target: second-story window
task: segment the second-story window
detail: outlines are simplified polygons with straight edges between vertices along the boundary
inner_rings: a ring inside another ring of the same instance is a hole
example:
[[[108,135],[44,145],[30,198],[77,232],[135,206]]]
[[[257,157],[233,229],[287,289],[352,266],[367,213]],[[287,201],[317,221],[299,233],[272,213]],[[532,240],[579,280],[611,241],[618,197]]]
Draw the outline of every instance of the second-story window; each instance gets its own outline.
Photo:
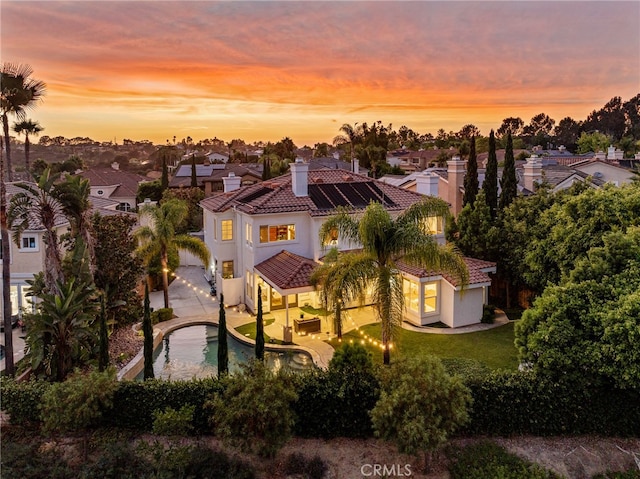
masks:
[[[424,223],[425,229],[425,233],[433,235],[439,235],[444,234],[443,218],[440,216],[430,216],[425,219]]]
[[[230,220],[222,220],[221,223],[221,240],[224,241],[228,241],[233,240],[233,220],[229,219]]]
[[[264,243],[295,240],[295,225],[291,224],[287,225],[260,225],[260,243]]]
[[[38,247],[37,244],[37,240],[35,236],[22,236],[21,240],[20,247],[21,250],[30,251],[37,251]]]
[[[246,245],[251,246],[253,245],[252,236],[252,224],[248,223],[245,226]]]

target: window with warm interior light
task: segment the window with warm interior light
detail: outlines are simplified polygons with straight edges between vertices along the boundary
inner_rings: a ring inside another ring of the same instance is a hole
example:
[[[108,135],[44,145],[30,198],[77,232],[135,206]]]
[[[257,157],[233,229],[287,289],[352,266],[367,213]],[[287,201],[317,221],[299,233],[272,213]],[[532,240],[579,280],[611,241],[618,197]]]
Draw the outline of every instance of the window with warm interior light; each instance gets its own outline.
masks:
[[[265,243],[274,242],[295,240],[295,224],[289,224],[287,225],[260,225],[260,243]]]
[[[419,304],[418,283],[412,281],[405,278],[403,281],[403,291],[405,299],[405,307],[409,310],[416,312],[420,311],[419,310]]]
[[[247,270],[245,275],[246,281],[246,289],[245,293],[247,298],[249,298],[253,299],[253,274],[248,270]]]
[[[252,238],[252,224],[250,223],[246,223],[245,228],[245,239],[246,243],[249,247],[253,245]]]
[[[329,231],[328,236],[328,244],[330,245],[334,245],[334,246],[338,244],[338,231],[335,227]]]
[[[443,219],[441,216],[429,216],[424,220],[424,224],[426,233],[433,235],[439,235],[444,234]]]
[[[233,220],[229,219],[227,220],[222,220],[221,223],[221,237],[222,241],[228,241],[233,240]]]
[[[234,263],[231,259],[231,261],[223,261],[222,264],[222,278],[225,279],[229,279],[234,277]]]
[[[437,312],[437,299],[438,287],[437,282],[432,282],[424,284],[423,305],[423,312],[428,313]]]

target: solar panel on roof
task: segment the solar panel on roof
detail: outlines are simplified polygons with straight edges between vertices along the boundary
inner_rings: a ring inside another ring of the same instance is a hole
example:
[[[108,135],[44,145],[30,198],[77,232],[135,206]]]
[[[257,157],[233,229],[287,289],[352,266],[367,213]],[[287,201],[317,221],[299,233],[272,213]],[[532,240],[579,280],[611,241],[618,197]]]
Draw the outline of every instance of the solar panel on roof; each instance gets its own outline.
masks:
[[[372,196],[370,191],[363,191],[362,195],[355,187],[355,183],[342,183],[335,185],[339,190],[348,200],[351,205],[357,207],[364,207],[370,203],[368,198]]]
[[[203,176],[210,176],[214,168],[210,165],[200,165],[196,165],[196,176],[202,177]],[[175,175],[177,177],[186,177],[191,176],[192,169],[192,165],[181,165]]]
[[[317,208],[322,209],[332,209],[335,207],[324,194],[319,187],[319,185],[314,184],[310,184],[308,187],[309,196]]]
[[[319,185],[320,188],[334,205],[334,207],[343,206],[349,206],[350,202],[340,193],[334,184],[325,184],[323,185]]]
[[[238,201],[248,203],[260,197],[273,191],[272,189],[264,187],[260,187],[262,188],[259,188],[255,191],[243,197],[238,199]]]

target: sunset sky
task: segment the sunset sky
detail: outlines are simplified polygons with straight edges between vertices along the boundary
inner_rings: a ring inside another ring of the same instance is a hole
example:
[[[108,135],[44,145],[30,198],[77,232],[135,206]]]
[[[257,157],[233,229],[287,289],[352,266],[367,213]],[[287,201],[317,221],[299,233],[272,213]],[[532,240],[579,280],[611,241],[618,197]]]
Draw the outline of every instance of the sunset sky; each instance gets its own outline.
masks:
[[[640,93],[640,2],[431,2],[326,2],[100,1],[1,1],[1,61],[31,64],[35,77],[47,83],[47,97],[29,116],[43,125],[46,136],[87,136],[97,140],[148,139],[160,144],[174,137],[210,138],[276,141],[288,135],[299,146],[331,141],[343,123],[380,121],[397,129],[404,124],[419,133],[456,130],[471,122],[486,135],[491,128],[497,129],[505,117],[518,116],[527,123],[535,114],[545,112],[558,122],[567,115],[579,121],[617,95],[625,101]]]

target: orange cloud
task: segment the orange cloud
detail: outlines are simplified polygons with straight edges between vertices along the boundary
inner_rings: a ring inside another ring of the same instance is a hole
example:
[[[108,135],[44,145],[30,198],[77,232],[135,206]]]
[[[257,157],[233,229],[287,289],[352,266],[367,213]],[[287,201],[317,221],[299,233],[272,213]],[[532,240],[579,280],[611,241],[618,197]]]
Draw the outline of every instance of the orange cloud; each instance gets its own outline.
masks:
[[[614,96],[629,98],[637,94],[640,75],[640,34],[636,26],[640,4],[633,2],[139,2],[2,2],[2,58],[33,65],[36,77],[48,83],[47,99],[34,113],[51,134],[93,136],[99,139],[146,137],[157,142],[192,128],[191,136],[277,140],[288,135],[300,144],[331,140],[342,123],[379,120],[399,126],[405,124],[418,131],[454,130],[473,122],[485,132],[499,126],[503,117],[519,116],[526,121],[542,110],[558,121],[568,115],[580,120]]]

